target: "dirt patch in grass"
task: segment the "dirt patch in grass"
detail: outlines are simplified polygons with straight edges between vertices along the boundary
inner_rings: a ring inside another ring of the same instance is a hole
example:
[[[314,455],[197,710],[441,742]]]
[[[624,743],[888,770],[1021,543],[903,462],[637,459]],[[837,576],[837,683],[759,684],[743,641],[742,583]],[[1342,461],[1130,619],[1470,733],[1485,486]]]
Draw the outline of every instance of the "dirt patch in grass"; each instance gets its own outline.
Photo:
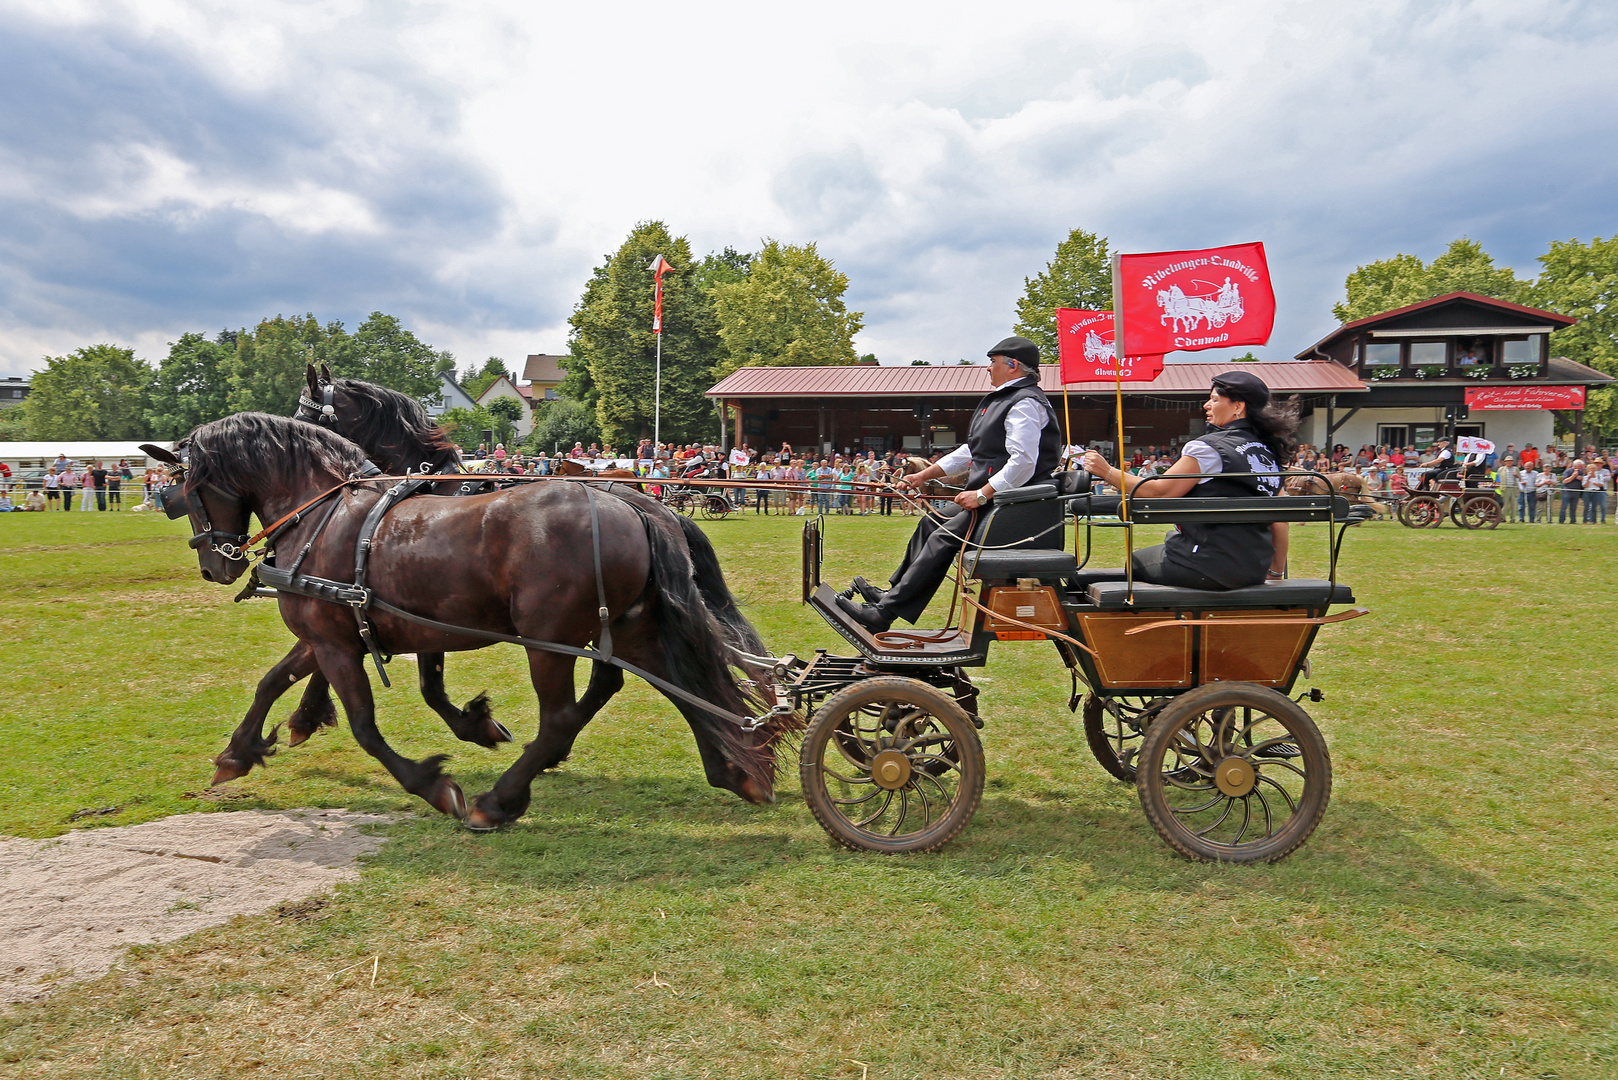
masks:
[[[305,917],[319,908],[307,898],[358,876],[353,863],[385,842],[359,827],[388,821],[386,816],[335,810],[187,814],[131,826],[77,831],[51,840],[0,839],[0,939],[7,942],[0,978],[0,1003],[40,998],[64,983],[104,975],[130,946],[170,941],[241,915],[262,913],[277,905],[291,905]]]

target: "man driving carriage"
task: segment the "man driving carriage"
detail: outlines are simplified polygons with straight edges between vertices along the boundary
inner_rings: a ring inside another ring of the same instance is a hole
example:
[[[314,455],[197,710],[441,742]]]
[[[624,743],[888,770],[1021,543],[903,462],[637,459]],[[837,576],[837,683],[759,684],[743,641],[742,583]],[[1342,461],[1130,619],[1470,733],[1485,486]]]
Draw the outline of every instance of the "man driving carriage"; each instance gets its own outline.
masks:
[[[1428,469],[1419,482],[1416,490],[1423,491],[1434,490],[1434,484],[1438,481],[1454,478],[1460,470],[1456,463],[1448,438],[1439,438],[1430,449],[1430,456],[1420,462],[1420,466]]]
[[[1039,352],[1037,344],[1021,336],[1008,337],[988,351],[991,390],[976,407],[965,443],[924,470],[898,480],[899,485],[913,490],[936,478],[968,471],[966,486],[944,509],[921,516],[902,562],[890,577],[890,588],[880,589],[859,576],[838,598],[838,605],[861,625],[875,634],[887,630],[897,617],[914,623],[926,608],[979,515],[971,512],[981,510],[1000,492],[1048,479],[1059,464],[1062,442],[1059,422],[1053,407],[1039,385]]]

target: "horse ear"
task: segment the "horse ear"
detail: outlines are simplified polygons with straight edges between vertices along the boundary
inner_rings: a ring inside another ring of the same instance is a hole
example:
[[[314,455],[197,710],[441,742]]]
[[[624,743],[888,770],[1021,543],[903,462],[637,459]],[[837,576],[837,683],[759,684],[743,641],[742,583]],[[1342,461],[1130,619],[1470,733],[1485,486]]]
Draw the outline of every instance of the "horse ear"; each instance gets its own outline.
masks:
[[[139,444],[139,448],[148,456],[172,465],[179,466],[183,464],[180,458],[171,451],[152,444]]]
[[[329,366],[323,363],[321,366],[321,370],[322,378],[327,382],[333,381],[333,377]]]
[[[311,363],[306,365],[306,379],[312,395],[318,397],[320,391],[319,386],[319,376],[314,365]]]

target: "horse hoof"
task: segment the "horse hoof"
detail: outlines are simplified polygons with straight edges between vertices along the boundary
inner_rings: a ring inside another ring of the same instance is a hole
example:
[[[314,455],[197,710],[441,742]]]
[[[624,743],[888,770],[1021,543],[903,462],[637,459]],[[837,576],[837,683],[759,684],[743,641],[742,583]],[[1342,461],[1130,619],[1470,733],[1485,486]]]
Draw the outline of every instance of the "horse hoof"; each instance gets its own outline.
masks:
[[[500,743],[513,742],[514,738],[509,729],[501,723],[492,719],[487,719],[485,733],[490,740],[490,748]]]
[[[445,814],[464,821],[467,817],[467,808],[463,792],[455,781],[446,777],[441,779],[435,786],[431,795],[426,801],[436,809]]]
[[[750,777],[745,777],[735,790],[738,795],[746,801],[754,805],[766,805],[773,804],[775,800],[773,789],[756,781]]]
[[[502,823],[494,820],[485,815],[480,809],[473,808],[463,822],[465,828],[469,831],[482,833],[498,831]]]
[[[289,728],[288,745],[289,748],[296,747],[307,741],[312,736],[313,732],[305,732],[296,728]]]
[[[233,761],[220,761],[216,759],[216,771],[209,786],[217,786],[249,774],[250,766],[243,765]]]

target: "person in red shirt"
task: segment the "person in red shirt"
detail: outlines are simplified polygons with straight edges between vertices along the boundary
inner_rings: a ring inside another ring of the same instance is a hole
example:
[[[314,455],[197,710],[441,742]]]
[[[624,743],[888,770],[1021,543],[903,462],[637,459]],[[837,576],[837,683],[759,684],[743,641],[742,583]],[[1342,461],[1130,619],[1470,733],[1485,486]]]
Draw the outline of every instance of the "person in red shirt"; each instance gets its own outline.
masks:
[[[1525,469],[1529,468],[1540,460],[1540,454],[1533,444],[1527,444],[1521,456],[1521,466]]]

